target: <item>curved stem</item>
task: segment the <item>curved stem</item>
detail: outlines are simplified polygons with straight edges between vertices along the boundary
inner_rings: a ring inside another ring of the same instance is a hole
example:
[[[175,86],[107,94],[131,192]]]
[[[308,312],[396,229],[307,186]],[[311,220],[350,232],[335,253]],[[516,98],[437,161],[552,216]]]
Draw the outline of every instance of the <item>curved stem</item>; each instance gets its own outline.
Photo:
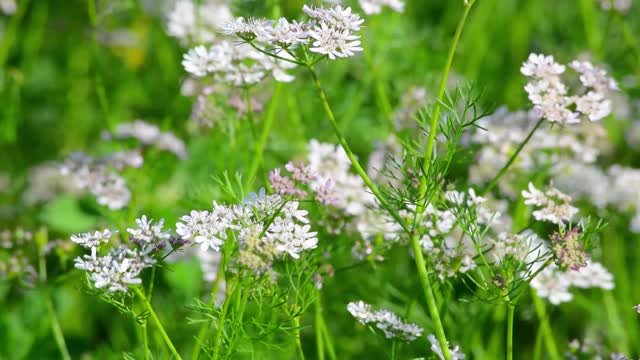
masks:
[[[165,343],[175,358],[180,360],[182,359],[165,330],[163,326],[153,308],[145,296],[143,292],[137,286],[134,290],[136,294],[140,297],[159,331]]]
[[[515,305],[511,304],[512,303],[507,303],[507,354],[506,356],[507,360],[513,360],[513,325],[514,321]]]
[[[500,179],[506,172],[515,160],[524,147],[529,141],[533,135],[540,126],[544,120],[544,118],[540,118],[522,143],[520,143],[518,147],[504,166],[500,170],[498,173],[481,193],[483,195],[491,191],[497,184]]]
[[[327,99],[326,95],[312,66],[308,65],[307,67],[313,79],[315,85],[318,91],[326,114],[334,130],[334,132],[338,140],[351,162],[353,167],[360,176],[384,209],[394,218],[407,233],[411,231],[406,223],[395,209],[393,209],[376,186],[368,176],[366,172],[359,163],[356,157],[350,148],[346,140],[342,134],[339,128]]]

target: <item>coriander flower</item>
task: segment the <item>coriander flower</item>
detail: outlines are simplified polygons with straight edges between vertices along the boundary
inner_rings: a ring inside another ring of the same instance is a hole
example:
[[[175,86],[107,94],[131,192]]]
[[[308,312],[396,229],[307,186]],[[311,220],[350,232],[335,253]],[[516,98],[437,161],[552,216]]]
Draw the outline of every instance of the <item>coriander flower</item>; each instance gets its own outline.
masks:
[[[439,359],[444,360],[445,358],[440,345],[434,334],[430,334],[427,338],[431,344],[431,350],[437,355]],[[458,360],[465,359],[465,354],[460,351],[459,345],[449,349],[451,356],[451,360]]]
[[[552,186],[544,193],[539,190],[530,182],[529,185],[529,191],[523,190],[522,195],[525,200],[525,204],[532,205],[537,209],[533,211],[533,215],[536,220],[550,222],[558,225],[562,225],[566,222],[570,221],[577,214],[578,209],[570,205],[571,197],[561,192],[556,188]]]
[[[101,232],[97,230],[94,234],[88,233],[83,233],[71,236],[71,241],[83,247],[88,248],[94,248],[106,243],[108,243],[110,239],[115,233],[107,229]]]
[[[606,96],[609,90],[618,90],[616,82],[607,75],[606,71],[596,67],[588,62],[573,61],[569,66],[580,74],[579,78],[583,88],[580,94],[570,95],[568,86],[560,79],[566,68],[565,66],[557,63],[552,56],[548,56],[536,54],[530,54],[529,58],[521,67],[522,74],[530,78],[524,89],[534,106],[534,113],[540,118],[545,118],[549,121],[564,124],[571,124],[578,123],[585,119],[596,121],[608,116],[611,112],[611,103]]]
[[[391,339],[397,339],[405,341],[413,341],[422,335],[423,329],[417,325],[403,322],[396,314],[388,310],[384,310],[372,311],[372,306],[361,301],[356,302],[350,302],[347,306],[347,310],[361,323],[365,325],[374,325],[383,332],[386,338]]]

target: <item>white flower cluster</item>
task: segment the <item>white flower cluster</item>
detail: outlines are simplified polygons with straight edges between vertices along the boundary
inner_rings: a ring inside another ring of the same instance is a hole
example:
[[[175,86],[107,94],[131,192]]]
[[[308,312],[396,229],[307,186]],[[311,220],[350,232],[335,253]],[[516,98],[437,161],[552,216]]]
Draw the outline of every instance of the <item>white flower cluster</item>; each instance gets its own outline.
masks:
[[[375,325],[378,329],[382,330],[386,338],[391,339],[396,339],[406,341],[413,341],[422,335],[423,329],[415,324],[403,322],[396,314],[388,310],[381,310],[373,311],[371,305],[367,304],[361,301],[351,302],[347,305],[347,309],[356,320],[365,325]]]
[[[133,138],[145,145],[151,145],[156,147],[161,150],[168,151],[176,155],[178,158],[183,159],[187,157],[186,147],[183,141],[170,132],[162,132],[159,127],[139,119],[129,123],[120,123],[113,134],[105,134],[104,136],[108,138],[112,136],[117,139],[124,139]]]
[[[473,241],[485,242],[492,241],[491,237],[483,236],[479,238],[484,227],[490,228],[498,232],[508,221],[500,212],[490,207],[486,199],[477,195],[473,189],[469,188],[466,192],[448,191],[444,194],[445,202],[441,204],[431,203],[425,208],[421,226],[417,228],[423,235],[420,241],[423,252],[432,264],[433,268],[441,281],[477,268],[474,258],[478,255]],[[467,229],[463,229],[462,223]]]
[[[344,8],[340,5],[334,8],[323,8],[311,7],[304,5],[303,10],[311,19],[306,23],[290,22],[283,17],[276,22],[262,19],[245,19],[241,17],[226,23],[221,27],[221,33],[229,35],[234,34],[246,41],[255,41],[284,49],[292,49],[300,45],[310,44],[309,51],[325,55],[332,59],[355,56],[355,52],[361,51],[359,36],[354,33],[359,31],[361,25],[364,21],[348,7]],[[278,55],[287,53],[278,51]]]
[[[125,166],[141,166],[142,159],[138,153],[122,153],[114,158],[115,162],[110,158],[96,159],[80,152],[75,152],[60,166],[60,171],[63,176],[71,178],[74,185],[79,189],[83,191],[89,191],[96,197],[99,204],[107,206],[113,210],[120,209],[126,206],[130,202],[131,194],[124,179],[110,168],[121,168]]]
[[[241,265],[260,273],[269,269],[273,261],[288,255],[297,260],[303,251],[317,247],[317,232],[310,231],[308,212],[298,208],[298,202],[288,201],[278,195],[265,195],[263,191],[251,199],[239,204],[227,206],[214,203],[212,211],[193,211],[188,215],[183,216],[177,224],[177,233],[187,240],[191,240],[201,245],[203,250],[210,248],[218,252],[229,237],[229,233],[233,231],[238,242],[240,253],[238,261]]]
[[[103,231],[95,231],[95,233],[83,233],[71,236],[70,239],[75,243],[81,246],[89,249],[99,247],[100,245],[108,243],[114,233],[107,229]]]
[[[111,249],[105,256],[98,256],[96,248],[92,248],[91,255],[85,255],[75,259],[75,267],[88,273],[95,287],[99,289],[106,289],[107,292],[127,292],[130,285],[136,285],[141,284],[140,273],[146,268],[153,266],[156,260],[141,252],[136,249],[132,250],[122,246]]]
[[[528,185],[528,191],[523,189],[522,194],[526,205],[534,206],[537,209],[533,211],[533,215],[536,220],[550,222],[558,225],[562,225],[566,222],[570,222],[577,213],[578,209],[570,205],[571,201],[571,197],[563,193],[553,186],[549,186],[545,192],[538,190],[530,181]]]
[[[323,143],[313,139],[309,142],[308,149],[308,160],[310,170],[318,176],[311,182],[312,189],[324,188],[329,181],[333,185],[330,187],[331,197],[336,200],[331,204],[348,215],[355,216],[362,215],[369,209],[375,206],[375,196],[369,192],[361,177],[351,172],[351,163],[346,153],[339,145]]]
[[[129,285],[137,285],[141,283],[140,274],[144,269],[152,266],[158,262],[154,257],[156,253],[165,247],[170,234],[163,230],[164,219],[162,219],[155,224],[145,216],[136,220],[137,228],[127,228],[132,243],[138,246],[133,249],[123,244],[110,249],[105,255],[98,255],[102,245],[107,244],[115,233],[109,230],[99,231],[93,233],[85,233],[71,236],[71,240],[75,243],[90,250],[90,254],[75,258],[75,267],[87,272],[95,287],[99,289],[104,289],[108,292],[127,292]]]
[[[431,349],[436,355],[440,360],[445,360],[445,358],[441,347],[435,335],[431,334],[427,337],[431,345]],[[466,358],[465,354],[461,351],[460,347],[456,345],[455,347],[449,347],[450,354],[452,360],[461,360]]]
[[[560,77],[565,71],[565,66],[557,63],[552,56],[548,56],[536,54],[530,54],[529,59],[521,66],[521,73],[530,78],[525,88],[530,100],[534,105],[534,111],[538,117],[544,118],[551,122],[557,122],[563,124],[573,124],[578,123],[585,119],[592,121],[600,120],[611,113],[611,102],[607,97],[607,91],[612,90],[618,90],[617,85],[613,79],[609,78],[605,70],[593,66],[590,62],[573,61],[569,66],[580,74],[580,81],[584,88],[584,93],[580,95],[569,95],[569,88]]]
[[[637,190],[640,186],[640,169],[616,165],[604,170],[594,165],[573,164],[566,168],[564,172],[557,174],[554,178],[557,186],[567,191],[574,196],[586,198],[601,209],[610,206],[622,212],[632,210],[636,211],[630,222],[630,230],[636,233],[640,233],[640,194]]]
[[[404,12],[404,1],[400,0],[359,0],[359,4],[366,15],[378,14],[382,12],[383,7],[388,7],[395,11],[400,13]]]
[[[167,15],[167,33],[171,36],[176,37],[181,43],[186,44],[193,42],[210,42],[216,39],[216,30],[221,24],[233,18],[231,12],[227,4],[221,0],[207,0],[194,2],[193,0],[177,0]]]
[[[221,41],[208,47],[202,45],[195,47],[185,54],[182,64],[187,72],[197,77],[212,76],[217,80],[223,81],[233,86],[240,87],[257,84],[270,74],[279,82],[290,82],[295,78],[284,71],[297,65],[286,61],[273,58],[258,51],[247,44],[235,45],[228,41]],[[281,57],[290,58],[285,52]]]
[[[530,284],[536,291],[537,295],[543,298],[547,298],[551,303],[555,305],[572,300],[573,294],[569,291],[571,287],[584,288],[599,288],[609,290],[614,289],[613,275],[606,270],[600,263],[588,261],[586,267],[581,267],[576,271],[572,270],[562,271],[554,264],[544,269],[532,280]]]
[[[511,165],[511,170],[502,177],[498,185],[502,193],[515,197],[518,193],[517,188],[513,187],[512,180],[521,172],[531,172],[540,167],[548,167],[554,176],[564,172],[566,168],[578,164],[589,164],[594,163],[599,155],[608,151],[609,143],[606,131],[600,122],[584,122],[573,126],[570,130],[564,127],[541,125],[529,140],[518,156],[518,160]],[[476,131],[467,139],[468,143],[482,145],[476,156],[476,160],[469,169],[470,181],[475,184],[483,184],[493,179],[495,175],[507,162],[519,144],[523,142],[532,129],[535,116],[532,112],[519,111],[515,112],[509,112],[506,107],[502,107],[493,114],[479,121],[478,125],[485,129]]]

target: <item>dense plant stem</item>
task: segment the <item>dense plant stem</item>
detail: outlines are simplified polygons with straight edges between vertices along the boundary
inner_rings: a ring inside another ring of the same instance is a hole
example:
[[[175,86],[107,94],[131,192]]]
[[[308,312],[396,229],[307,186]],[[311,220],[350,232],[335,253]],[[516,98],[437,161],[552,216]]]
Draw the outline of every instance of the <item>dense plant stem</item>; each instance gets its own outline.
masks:
[[[491,191],[497,184],[501,178],[507,171],[513,163],[519,154],[529,141],[533,135],[540,126],[544,120],[544,118],[540,118],[536,123],[522,143],[521,142],[515,151],[507,162],[499,171],[497,175],[496,175],[482,192],[483,195]]]
[[[159,331],[165,343],[173,355],[177,359],[182,359],[165,330],[157,315],[141,289],[136,287],[134,290],[136,294],[140,297]]]
[[[507,360],[513,360],[513,327],[514,321],[515,305],[511,303],[507,303],[507,354],[506,356]]]
[[[314,68],[310,65],[306,65],[313,79],[315,85],[317,89],[326,114],[334,130],[334,132],[338,140],[351,162],[354,168],[377,199],[381,205],[400,225],[408,234],[411,231],[405,221],[400,216],[398,212],[389,204],[375,184],[374,184],[358,161],[341,132],[328,102],[326,95],[316,74]]]
[[[219,286],[224,276],[225,261],[224,252],[221,252],[221,257],[215,280],[211,288],[210,297],[207,308],[210,309],[215,305],[215,301],[218,292]],[[211,325],[208,321],[204,321],[199,330],[196,339],[192,353],[192,360],[197,360],[205,340],[208,336]]]
[[[542,332],[548,355],[553,360],[560,360],[561,358],[558,351],[550,325],[548,319],[546,312],[545,306],[542,300],[537,295],[533,289],[531,289],[531,293],[535,308],[537,316],[540,322],[540,329]]]

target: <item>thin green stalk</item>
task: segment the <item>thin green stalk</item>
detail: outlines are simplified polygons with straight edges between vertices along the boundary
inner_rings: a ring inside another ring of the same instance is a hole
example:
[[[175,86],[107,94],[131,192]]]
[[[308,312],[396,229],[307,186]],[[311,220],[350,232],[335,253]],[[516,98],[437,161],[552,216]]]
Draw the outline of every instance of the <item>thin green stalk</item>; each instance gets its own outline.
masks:
[[[465,3],[465,8],[462,16],[457,26],[448,55],[442,76],[433,115],[431,119],[430,130],[426,148],[424,155],[424,165],[425,169],[421,177],[420,186],[420,199],[423,199],[426,206],[427,178],[431,164],[442,100],[443,100],[447,82],[457,47],[460,38],[469,13],[475,2],[474,0]],[[430,315],[434,324],[436,335],[445,359],[450,360],[451,356],[444,330],[439,314],[432,287],[427,273],[424,259],[419,241],[419,234],[414,231],[411,235],[410,240],[414,254],[414,258],[429,310]],[[420,222],[425,206],[418,206],[416,212],[416,221]]]
[[[423,289],[430,316],[432,320],[436,335],[444,356],[446,360],[451,360],[451,355],[446,337],[433,291],[427,271],[421,246],[416,235],[412,235],[411,238],[411,244],[414,255],[415,264],[418,271],[420,282]]]
[[[214,340],[213,354],[212,358],[215,360],[219,359],[220,348],[224,331],[224,327],[229,307],[231,305],[232,293],[228,290],[232,289],[232,285],[228,284],[226,295],[222,310],[220,317],[217,322],[217,329],[216,336]]]
[[[536,313],[540,322],[540,329],[541,329],[549,357],[553,360],[560,360],[561,358],[559,354],[551,328],[548,319],[546,312],[545,305],[541,299],[537,295],[534,289],[531,289],[531,293],[533,300]]]
[[[136,294],[140,297],[159,331],[165,343],[175,358],[180,360],[182,359],[165,330],[157,315],[154,310],[152,306],[148,301],[143,292],[140,288],[136,287],[134,290]]]
[[[434,106],[434,112],[431,120],[429,137],[424,155],[424,161],[426,170],[421,180],[426,181],[426,175],[430,166],[434,148],[438,122],[441,108],[441,103],[443,99],[449,74],[451,69],[457,46],[466,22],[469,13],[475,2],[475,0],[473,0],[465,4],[465,8],[462,16],[457,26],[448,55],[446,63],[443,72],[439,88],[436,102]]]
[[[143,344],[144,358],[145,360],[149,360],[149,350],[148,335],[147,326],[146,322],[142,324],[143,336]]]
[[[314,303],[316,329],[315,330],[316,339],[317,355],[319,360],[325,360],[325,355],[324,342],[321,323],[322,321],[322,311],[321,307],[320,298],[318,297]]]
[[[350,148],[346,140],[342,134],[339,128],[328,101],[325,93],[317,76],[313,67],[309,65],[307,67],[313,79],[315,85],[318,91],[326,114],[334,130],[334,132],[339,142],[346,153],[356,171],[360,176],[371,191],[378,200],[383,208],[394,218],[407,233],[410,233],[411,231],[406,223],[399,214],[387,201],[377,187],[368,176],[366,172],[359,163],[356,157]]]
[[[283,85],[278,82],[275,86],[274,92],[268,109],[267,110],[264,121],[262,131],[254,148],[254,156],[251,164],[249,168],[247,179],[252,182],[256,175],[259,167],[263,165],[264,160],[264,151],[268,137],[274,122],[275,114],[281,91]]]
[[[221,253],[221,258],[215,279],[210,293],[210,297],[207,308],[212,308],[215,304],[220,283],[224,277],[225,261],[224,252]],[[197,335],[192,352],[192,360],[197,360],[205,340],[208,336],[211,326],[210,321],[204,321],[201,326]]]
[[[519,154],[532,137],[533,135],[540,126],[544,120],[544,118],[540,118],[532,129],[522,143],[520,143],[516,150],[512,155],[505,165],[501,168],[497,175],[496,175],[482,192],[483,195],[491,191],[497,184],[500,179],[507,171],[518,156]]]
[[[66,360],[71,360],[71,359],[63,334],[59,321],[55,313],[55,311],[49,292],[48,288],[45,288],[45,293],[47,309],[50,317],[53,334],[57,345],[63,359]]]
[[[320,329],[322,332],[327,351],[331,360],[336,360],[337,358],[333,344],[333,342],[328,331],[328,329],[325,321],[323,316],[321,314],[320,321]]]
[[[55,312],[55,308],[51,296],[50,290],[47,284],[47,278],[46,261],[44,249],[48,241],[48,234],[45,229],[40,229],[35,236],[35,242],[37,247],[40,285],[43,287],[46,306],[51,323],[52,330],[56,344],[64,360],[69,360],[71,359],[58,318]]]
[[[296,348],[299,360],[304,360],[305,358],[301,342],[300,327],[300,316],[294,316],[292,320],[293,321],[295,341],[296,345]]]
[[[513,360],[513,327],[514,321],[515,305],[511,304],[512,303],[507,303],[507,356],[507,360]]]
[[[396,355],[397,349],[397,343],[395,339],[392,341],[391,358],[392,360],[396,360],[397,358],[397,353]]]

